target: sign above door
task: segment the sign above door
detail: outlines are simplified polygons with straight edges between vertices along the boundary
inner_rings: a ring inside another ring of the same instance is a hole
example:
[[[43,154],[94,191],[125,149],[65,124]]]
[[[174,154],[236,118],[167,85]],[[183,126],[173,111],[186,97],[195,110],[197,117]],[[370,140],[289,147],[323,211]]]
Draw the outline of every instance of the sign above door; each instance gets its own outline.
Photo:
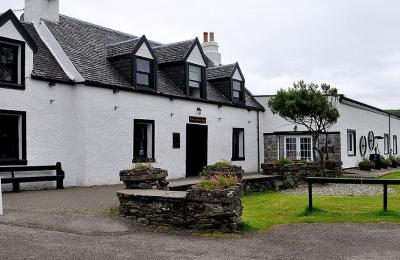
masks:
[[[206,118],[202,117],[189,116],[189,122],[192,123],[206,124]]]

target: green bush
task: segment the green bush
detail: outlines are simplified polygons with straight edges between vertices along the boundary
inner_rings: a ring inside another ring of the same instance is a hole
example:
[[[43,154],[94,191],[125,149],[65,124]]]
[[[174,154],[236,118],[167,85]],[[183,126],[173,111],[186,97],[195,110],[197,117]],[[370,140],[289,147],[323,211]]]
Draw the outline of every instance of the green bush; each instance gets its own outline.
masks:
[[[230,161],[222,160],[220,161],[218,161],[212,165],[210,166],[213,168],[219,170],[227,169],[232,167],[233,165]]]
[[[391,162],[391,166],[395,168],[400,166],[400,158],[398,157],[394,157],[392,154],[389,158],[389,159]]]
[[[359,169],[365,171],[369,171],[373,168],[375,167],[375,163],[365,158],[363,160],[358,163],[358,165]]]
[[[288,165],[292,165],[293,163],[293,161],[289,159],[279,159],[281,160],[274,161],[274,164],[282,166]]]
[[[133,170],[136,170],[141,171],[153,169],[153,166],[151,164],[147,163],[138,163],[134,166]]]
[[[386,169],[391,165],[390,160],[386,159],[382,159],[381,162],[382,162],[381,165],[382,163],[382,168]]]
[[[238,180],[236,176],[231,176],[217,175],[219,176],[214,176],[208,180],[204,180],[200,182],[197,186],[198,188],[208,190],[230,188],[228,187],[234,186],[238,184]]]

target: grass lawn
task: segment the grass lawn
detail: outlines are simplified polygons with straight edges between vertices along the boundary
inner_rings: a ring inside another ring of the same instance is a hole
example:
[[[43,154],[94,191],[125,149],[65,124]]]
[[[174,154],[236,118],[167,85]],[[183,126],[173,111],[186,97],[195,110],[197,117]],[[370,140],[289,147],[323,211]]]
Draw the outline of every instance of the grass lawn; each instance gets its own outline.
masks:
[[[397,189],[399,193],[388,195],[388,212],[382,212],[383,202],[383,195],[369,196],[329,196],[313,195],[313,202],[314,209],[311,214],[307,211],[308,199],[308,195],[290,195],[279,192],[252,193],[242,197],[243,211],[243,225],[245,229],[255,230],[264,229],[280,224],[295,223],[329,223],[352,222],[374,222],[379,223],[396,222],[400,223],[400,185],[398,186],[394,185],[389,188]],[[400,179],[400,171],[381,177],[387,179]]]

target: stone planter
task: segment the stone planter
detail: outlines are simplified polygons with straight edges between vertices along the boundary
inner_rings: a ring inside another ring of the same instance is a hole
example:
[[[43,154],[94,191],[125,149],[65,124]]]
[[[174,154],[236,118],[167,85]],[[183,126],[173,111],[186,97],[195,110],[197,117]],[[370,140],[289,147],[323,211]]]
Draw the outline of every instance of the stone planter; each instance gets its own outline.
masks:
[[[194,187],[188,191],[186,198],[187,199],[186,212],[186,220],[188,227],[196,229],[207,229],[223,231],[231,231],[236,230],[241,221],[242,207],[240,199],[241,189],[241,185],[237,185],[224,189],[205,190]]]
[[[243,176],[244,172],[240,166],[232,166],[228,168],[217,168],[213,166],[204,166],[201,173],[201,177],[206,178],[204,179],[209,179],[214,176],[222,175],[227,176],[233,176],[237,177],[238,181],[241,181]]]
[[[168,174],[166,170],[158,168],[152,168],[150,169],[138,169],[124,170],[120,171],[120,180],[123,181],[127,189],[153,189],[168,190],[168,182],[166,178]]]

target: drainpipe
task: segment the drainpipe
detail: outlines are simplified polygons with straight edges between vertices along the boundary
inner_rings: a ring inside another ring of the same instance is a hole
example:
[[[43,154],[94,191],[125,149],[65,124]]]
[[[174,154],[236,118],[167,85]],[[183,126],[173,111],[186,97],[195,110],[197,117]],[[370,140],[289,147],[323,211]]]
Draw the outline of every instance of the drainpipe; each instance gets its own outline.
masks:
[[[388,114],[389,118],[389,138],[388,142],[389,150],[389,155],[393,154],[392,153],[392,149],[391,144],[392,146],[391,137],[391,116],[392,115]]]
[[[258,147],[257,152],[257,169],[259,173],[260,171],[260,133],[259,116],[259,111],[257,111],[257,149]]]

